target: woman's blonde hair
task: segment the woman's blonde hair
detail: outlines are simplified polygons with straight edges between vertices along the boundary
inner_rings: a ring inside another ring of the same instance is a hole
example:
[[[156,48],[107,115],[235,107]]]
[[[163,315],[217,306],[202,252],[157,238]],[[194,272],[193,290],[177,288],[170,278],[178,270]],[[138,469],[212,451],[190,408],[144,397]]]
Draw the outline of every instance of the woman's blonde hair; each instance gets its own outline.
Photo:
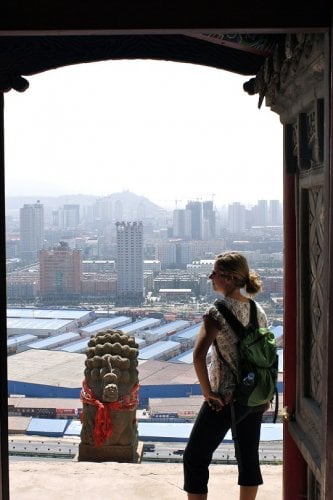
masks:
[[[247,259],[241,254],[232,250],[231,252],[226,252],[218,255],[216,259],[216,263],[219,269],[223,272],[229,273],[231,275],[236,286],[245,289],[248,294],[253,295],[261,291],[262,287],[262,283],[259,276],[256,272],[249,270]]]

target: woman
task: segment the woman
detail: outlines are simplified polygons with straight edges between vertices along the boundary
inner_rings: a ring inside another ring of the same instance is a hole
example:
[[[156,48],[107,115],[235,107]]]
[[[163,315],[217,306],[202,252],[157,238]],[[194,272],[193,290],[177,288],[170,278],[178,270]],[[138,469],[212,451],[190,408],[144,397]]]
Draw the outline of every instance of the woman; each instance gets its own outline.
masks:
[[[207,500],[207,487],[209,474],[208,469],[214,452],[231,426],[231,404],[236,383],[233,373],[237,372],[238,358],[237,344],[238,338],[214,304],[203,316],[203,321],[194,350],[194,365],[205,400],[198,415],[183,456],[184,474],[184,489],[188,494],[188,500]],[[250,271],[245,257],[237,252],[228,252],[218,256],[210,276],[215,291],[224,295],[223,302],[234,314],[244,326],[248,325],[250,317],[250,302],[243,289],[252,296],[261,290],[261,282],[258,275]],[[266,409],[266,405],[252,407],[244,406],[234,401],[237,432],[241,461],[238,465],[238,483],[240,487],[240,500],[255,500],[259,486],[263,482],[260,470],[258,452],[262,414]],[[256,302],[259,327],[267,327],[267,319],[263,310]],[[221,362],[213,343],[215,339],[226,363]],[[211,346],[211,362],[208,373],[206,361],[207,352]]]

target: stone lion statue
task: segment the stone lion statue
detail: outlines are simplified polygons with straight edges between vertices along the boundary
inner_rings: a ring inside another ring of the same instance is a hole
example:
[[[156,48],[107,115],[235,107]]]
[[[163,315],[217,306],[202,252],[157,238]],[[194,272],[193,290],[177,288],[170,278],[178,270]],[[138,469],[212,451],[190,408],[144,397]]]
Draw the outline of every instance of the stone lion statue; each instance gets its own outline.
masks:
[[[136,414],[136,409],[138,402],[138,395],[139,383],[137,366],[138,348],[134,338],[127,335],[118,330],[106,330],[91,336],[86,353],[83,387],[81,393],[81,398],[83,405],[81,438],[78,460],[101,461],[138,461],[138,436]]]

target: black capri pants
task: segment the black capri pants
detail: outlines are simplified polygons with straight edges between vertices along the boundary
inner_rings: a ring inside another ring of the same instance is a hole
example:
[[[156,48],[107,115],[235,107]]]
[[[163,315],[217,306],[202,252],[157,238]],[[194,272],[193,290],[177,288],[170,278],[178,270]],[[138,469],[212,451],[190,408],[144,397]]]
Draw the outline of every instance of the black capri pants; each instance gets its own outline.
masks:
[[[214,410],[204,401],[195,422],[183,455],[184,479],[184,490],[189,493],[203,494],[208,492],[209,467],[213,454],[231,427],[231,404],[225,405],[221,411]],[[238,462],[238,484],[242,486],[256,486],[263,483],[260,469],[258,447],[259,449],[261,421],[265,405],[251,407],[240,405],[236,402],[234,404],[239,453],[241,458]]]

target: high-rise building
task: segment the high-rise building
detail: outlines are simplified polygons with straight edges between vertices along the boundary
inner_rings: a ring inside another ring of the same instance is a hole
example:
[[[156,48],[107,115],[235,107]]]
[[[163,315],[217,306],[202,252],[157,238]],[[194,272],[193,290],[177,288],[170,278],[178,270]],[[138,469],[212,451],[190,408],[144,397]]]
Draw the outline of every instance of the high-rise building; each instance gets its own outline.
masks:
[[[190,218],[190,238],[193,240],[202,240],[202,219],[203,221],[202,212],[202,202],[198,201],[189,201],[186,206],[186,210],[189,210],[191,215]]]
[[[44,242],[44,206],[38,200],[36,204],[25,204],[20,210],[20,255],[23,260],[29,262],[33,262],[38,260],[38,253],[43,248]]]
[[[173,237],[178,238],[185,239],[189,239],[191,235],[191,229],[190,225],[191,217],[191,213],[189,210],[181,209],[175,209],[173,212]]]
[[[144,262],[143,249],[143,226],[142,222],[116,222],[117,251],[117,259],[116,263],[117,269],[117,305],[141,305],[144,299],[144,279],[143,266]]]
[[[176,267],[177,263],[177,241],[166,241],[157,243],[155,249],[156,253],[156,257],[161,263],[161,269],[165,269],[169,267],[172,268]]]
[[[76,204],[65,204],[57,210],[52,210],[52,220],[53,226],[58,227],[62,229],[75,229],[79,226],[80,220],[80,205]]]
[[[203,205],[203,239],[206,240],[210,240],[215,238],[216,234],[216,226],[215,213],[213,203],[213,201],[204,201],[202,207]]]
[[[237,233],[245,230],[245,217],[246,211],[245,206],[238,202],[234,202],[228,206],[228,230],[232,233]]]
[[[112,210],[113,203],[112,198],[108,196],[96,200],[94,207],[94,214],[95,220],[101,220],[104,224],[107,223],[111,223],[112,219],[112,215],[113,209]]]
[[[281,204],[279,200],[270,200],[269,207],[269,216],[270,214],[269,221],[270,225],[277,226],[281,225],[282,223],[282,209]]]
[[[78,226],[80,222],[80,206],[77,204],[65,204],[63,207],[63,228],[68,229],[76,229]]]
[[[67,243],[61,242],[58,246],[50,250],[42,250],[39,257],[40,269],[40,295],[42,300],[49,303],[64,304],[71,304],[80,301],[81,291],[82,265],[82,260],[81,251],[70,249]]]
[[[268,204],[267,200],[258,200],[256,207],[254,225],[261,226],[267,226],[268,224]]]

